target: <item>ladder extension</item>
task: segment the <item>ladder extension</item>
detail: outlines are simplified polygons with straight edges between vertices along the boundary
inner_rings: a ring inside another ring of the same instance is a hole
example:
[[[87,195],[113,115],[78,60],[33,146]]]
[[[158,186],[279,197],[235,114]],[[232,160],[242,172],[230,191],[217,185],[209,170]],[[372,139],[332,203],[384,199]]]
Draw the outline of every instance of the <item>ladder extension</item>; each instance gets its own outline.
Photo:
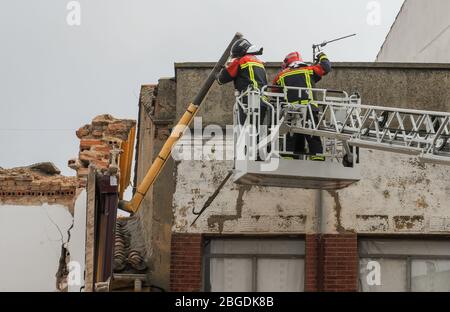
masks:
[[[257,95],[255,101],[261,100],[275,108],[282,111],[280,118],[275,118],[275,124],[277,120],[289,129],[288,132],[317,136],[341,141],[348,146],[374,149],[417,156],[421,162],[450,165],[450,113],[446,112],[429,111],[380,106],[362,105],[359,93],[349,96],[346,92],[322,89],[313,89],[288,87],[279,88],[273,93],[271,87],[264,87],[261,92],[249,90],[247,92]],[[306,105],[293,105],[285,101],[288,90],[291,93],[297,91],[303,95],[307,94],[312,102],[316,103],[320,110],[319,117],[314,121],[313,114],[314,106],[310,104]]]

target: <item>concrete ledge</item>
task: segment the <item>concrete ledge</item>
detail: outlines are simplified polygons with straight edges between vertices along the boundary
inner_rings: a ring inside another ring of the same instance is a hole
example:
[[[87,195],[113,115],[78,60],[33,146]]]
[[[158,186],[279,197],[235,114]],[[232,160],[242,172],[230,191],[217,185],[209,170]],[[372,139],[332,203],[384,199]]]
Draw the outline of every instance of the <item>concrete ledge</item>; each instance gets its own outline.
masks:
[[[355,168],[346,168],[341,164],[334,162],[320,162],[297,160],[292,160],[278,159],[278,165],[276,169],[271,171],[264,171],[264,166],[266,169],[271,167],[270,163],[262,162],[241,160],[236,161],[233,181],[238,184],[249,185],[312,189],[317,189],[334,190],[344,188],[360,180],[360,174],[359,165]]]
[[[372,62],[332,62],[333,68],[373,68],[404,69],[431,69],[450,70],[450,63],[394,63]],[[178,63],[174,63],[175,70],[179,68],[187,69],[200,68],[211,68],[216,64],[213,62],[180,62]],[[278,68],[281,66],[281,62],[266,62],[266,68]]]

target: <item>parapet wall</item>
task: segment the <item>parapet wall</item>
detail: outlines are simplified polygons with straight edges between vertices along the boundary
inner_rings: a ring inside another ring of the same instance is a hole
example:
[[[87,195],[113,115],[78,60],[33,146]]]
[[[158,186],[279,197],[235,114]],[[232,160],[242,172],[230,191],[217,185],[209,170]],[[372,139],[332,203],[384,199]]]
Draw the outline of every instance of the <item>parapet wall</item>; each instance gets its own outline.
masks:
[[[357,91],[362,95],[362,103],[368,105],[391,106],[406,108],[445,111],[449,111],[450,87],[450,64],[414,64],[392,63],[333,63],[333,71],[317,84],[317,88],[344,90],[350,93]],[[213,63],[175,63],[176,79],[176,104],[177,118],[179,118],[195,95],[204,80],[213,67]],[[214,84],[201,107],[198,116],[202,116],[204,126],[211,124],[223,125],[232,124],[232,109],[234,102],[234,93],[232,83],[224,86]],[[269,81],[273,79],[281,65],[277,63],[267,63],[267,69]]]

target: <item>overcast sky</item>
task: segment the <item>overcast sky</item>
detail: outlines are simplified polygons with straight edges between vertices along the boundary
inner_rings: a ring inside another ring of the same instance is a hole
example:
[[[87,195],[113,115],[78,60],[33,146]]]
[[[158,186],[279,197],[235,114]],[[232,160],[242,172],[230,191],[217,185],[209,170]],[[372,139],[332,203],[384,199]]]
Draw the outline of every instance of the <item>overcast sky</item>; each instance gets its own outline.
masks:
[[[265,46],[265,61],[280,61],[290,50],[299,50],[310,60],[312,43],[356,32],[358,37],[337,43],[327,49],[330,59],[337,61],[373,61],[401,5],[404,0],[339,0],[308,1],[294,0],[262,1],[184,0],[157,1],[139,0],[81,0],[81,26],[68,26],[66,19],[68,12],[66,5],[71,1],[59,0],[0,0],[0,166],[6,168],[42,161],[52,161],[67,175],[75,174],[66,165],[68,159],[77,155],[79,142],[74,133],[75,129],[88,122],[97,114],[108,113],[118,117],[137,118],[138,95],[141,84],[155,83],[159,77],[174,76],[173,63],[187,61],[216,61],[235,32],[240,30],[250,41]],[[373,19],[378,3],[380,7],[380,23]]]

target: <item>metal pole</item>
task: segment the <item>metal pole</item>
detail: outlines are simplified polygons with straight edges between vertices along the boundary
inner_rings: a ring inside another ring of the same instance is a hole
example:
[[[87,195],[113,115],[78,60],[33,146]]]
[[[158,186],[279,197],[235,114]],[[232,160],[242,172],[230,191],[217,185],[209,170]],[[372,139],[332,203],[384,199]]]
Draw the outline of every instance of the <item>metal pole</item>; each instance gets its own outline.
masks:
[[[316,49],[319,48],[323,47],[330,43],[345,39],[351,37],[356,36],[356,32],[355,34],[353,34],[345,36],[335,39],[329,41],[325,41],[319,44],[313,44],[312,49],[313,47],[313,63],[316,53]]]
[[[351,37],[356,36],[356,32],[355,34],[353,34],[345,36],[335,39],[331,40],[326,42],[325,45],[329,43],[330,43],[341,40]]]

